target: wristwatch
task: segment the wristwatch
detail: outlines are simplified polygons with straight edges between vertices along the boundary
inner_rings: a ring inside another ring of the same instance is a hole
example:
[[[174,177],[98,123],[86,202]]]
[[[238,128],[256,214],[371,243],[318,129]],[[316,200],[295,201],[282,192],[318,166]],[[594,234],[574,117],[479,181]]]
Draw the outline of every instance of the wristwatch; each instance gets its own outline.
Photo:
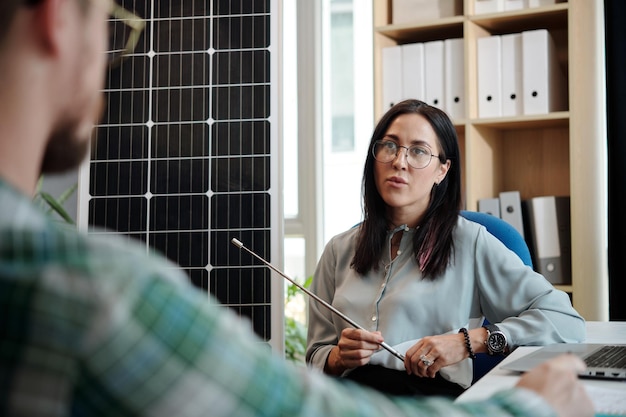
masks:
[[[488,335],[485,343],[487,347],[489,355],[499,355],[504,354],[507,348],[507,340],[505,335],[497,326],[492,324],[482,326],[487,329]]]

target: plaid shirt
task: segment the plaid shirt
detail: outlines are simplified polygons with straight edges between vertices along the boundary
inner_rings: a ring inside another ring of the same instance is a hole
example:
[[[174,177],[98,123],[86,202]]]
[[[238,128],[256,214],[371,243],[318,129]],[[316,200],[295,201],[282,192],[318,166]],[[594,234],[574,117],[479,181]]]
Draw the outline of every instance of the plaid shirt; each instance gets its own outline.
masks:
[[[302,367],[293,367],[269,352],[236,315],[187,283],[186,277],[163,258],[146,254],[146,250],[121,239],[93,239],[50,220],[24,196],[0,180],[0,416],[316,416],[423,416],[552,415],[552,411],[540,397],[523,390],[508,390],[485,402],[459,405],[443,399],[389,399],[376,392],[357,387],[349,382],[339,382]]]

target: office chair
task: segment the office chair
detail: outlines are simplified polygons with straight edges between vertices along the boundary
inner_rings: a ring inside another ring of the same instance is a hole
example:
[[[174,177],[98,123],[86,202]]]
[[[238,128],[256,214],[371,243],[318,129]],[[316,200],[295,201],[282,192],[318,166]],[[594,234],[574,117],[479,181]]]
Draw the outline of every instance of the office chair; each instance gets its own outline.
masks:
[[[487,230],[507,247],[518,255],[526,266],[533,267],[532,260],[529,249],[522,235],[511,225],[502,219],[486,213],[461,210],[460,214],[465,218],[485,226]],[[478,353],[474,361],[473,384],[501,361],[504,358],[500,356],[491,356],[485,353]]]

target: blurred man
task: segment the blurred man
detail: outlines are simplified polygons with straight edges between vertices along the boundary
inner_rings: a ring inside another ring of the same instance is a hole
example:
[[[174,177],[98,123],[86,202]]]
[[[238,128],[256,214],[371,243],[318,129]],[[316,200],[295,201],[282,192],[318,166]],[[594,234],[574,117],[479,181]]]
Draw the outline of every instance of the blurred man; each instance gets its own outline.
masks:
[[[101,110],[101,88],[106,67],[107,15],[116,5],[108,0],[2,0],[0,7],[0,416],[66,416],[70,415],[159,416],[209,415],[214,416],[293,416],[443,415],[592,416],[592,406],[574,372],[583,364],[565,356],[522,377],[516,389],[505,391],[486,402],[458,405],[442,399],[415,400],[386,397],[352,384],[342,384],[317,373],[293,368],[260,346],[259,340],[234,315],[188,285],[186,277],[164,259],[145,255],[145,249],[123,241],[90,237],[58,227],[34,207],[30,200],[40,174],[74,168],[85,156],[92,127]]]

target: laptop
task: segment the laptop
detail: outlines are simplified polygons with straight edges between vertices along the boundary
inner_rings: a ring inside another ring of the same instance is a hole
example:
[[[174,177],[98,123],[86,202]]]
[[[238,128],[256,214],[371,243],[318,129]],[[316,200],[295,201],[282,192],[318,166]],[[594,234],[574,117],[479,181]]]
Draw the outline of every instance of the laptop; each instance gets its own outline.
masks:
[[[580,357],[587,365],[587,369],[578,375],[583,378],[611,379],[618,380],[626,380],[626,345],[614,344],[599,344],[581,343],[577,344],[563,343],[544,346],[534,351],[529,354],[509,363],[504,362],[500,368],[517,372],[525,372],[545,361],[562,354],[567,353],[571,353]]]

